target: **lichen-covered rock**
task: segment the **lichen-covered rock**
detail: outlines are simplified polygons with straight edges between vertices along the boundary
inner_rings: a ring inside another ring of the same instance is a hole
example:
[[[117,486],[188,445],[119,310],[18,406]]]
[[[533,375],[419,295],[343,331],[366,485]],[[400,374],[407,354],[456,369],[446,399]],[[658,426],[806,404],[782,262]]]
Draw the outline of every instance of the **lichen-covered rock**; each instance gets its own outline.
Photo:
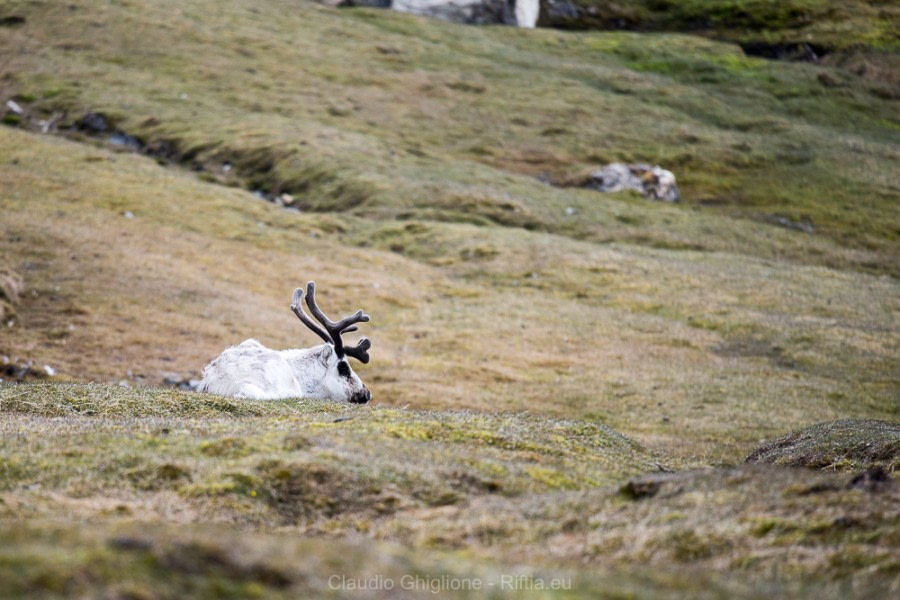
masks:
[[[504,18],[504,23],[525,28],[535,28],[539,17],[540,5],[539,0],[507,0],[506,4],[506,10]]]
[[[90,134],[100,134],[106,132],[111,129],[109,119],[102,113],[96,112],[92,112],[86,114],[76,122],[76,127],[80,130]]]
[[[341,7],[364,6],[393,9],[401,12],[435,18],[465,24],[504,24],[527,28],[534,28],[538,20],[540,5],[539,0],[317,0],[324,5]]]
[[[672,202],[678,202],[680,196],[673,173],[660,167],[642,163],[635,164],[611,163],[591,173],[587,186],[602,192],[616,192],[628,190],[636,191],[648,198]]]

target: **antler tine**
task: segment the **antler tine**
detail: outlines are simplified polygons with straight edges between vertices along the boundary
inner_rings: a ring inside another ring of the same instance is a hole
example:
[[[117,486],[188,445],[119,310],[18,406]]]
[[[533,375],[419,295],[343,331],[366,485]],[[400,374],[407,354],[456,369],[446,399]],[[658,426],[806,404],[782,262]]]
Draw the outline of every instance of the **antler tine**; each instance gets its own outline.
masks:
[[[355,346],[349,349],[344,348],[341,334],[357,330],[354,324],[361,322],[368,322],[371,318],[361,310],[350,316],[335,322],[328,318],[318,306],[315,297],[315,283],[311,281],[307,283],[306,302],[313,316],[319,321],[330,336],[338,357],[343,357],[345,354],[356,358],[362,362],[368,362],[368,356],[365,351],[371,346],[371,342],[364,340],[368,345],[363,344],[363,339]]]
[[[303,293],[302,288],[296,288],[294,292],[291,305],[291,309],[295,314],[306,326],[320,337],[327,343],[334,343],[331,335],[324,330],[303,311],[301,300]]]
[[[371,346],[371,341],[367,338],[362,338],[357,344],[351,347],[345,348],[345,354],[354,358],[365,364],[369,362],[369,355],[367,351]]]

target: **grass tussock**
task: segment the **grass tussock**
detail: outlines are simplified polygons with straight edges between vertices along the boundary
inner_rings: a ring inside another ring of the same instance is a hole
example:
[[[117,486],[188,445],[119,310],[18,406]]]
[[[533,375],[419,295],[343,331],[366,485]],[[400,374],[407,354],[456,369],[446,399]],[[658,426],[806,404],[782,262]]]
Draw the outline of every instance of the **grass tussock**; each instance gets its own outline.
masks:
[[[85,416],[116,418],[170,417],[218,418],[230,416],[271,416],[289,414],[291,409],[282,402],[269,402],[250,400],[238,400],[209,395],[188,393],[162,388],[143,388],[127,389],[108,384],[52,384],[48,383],[23,386],[4,384],[0,396],[0,412],[47,417]]]
[[[762,462],[794,467],[841,471],[858,471],[868,469],[881,468],[890,473],[896,472],[900,463],[900,426],[897,422],[885,421],[848,419],[818,424],[798,430],[760,445],[746,458],[746,462]]]

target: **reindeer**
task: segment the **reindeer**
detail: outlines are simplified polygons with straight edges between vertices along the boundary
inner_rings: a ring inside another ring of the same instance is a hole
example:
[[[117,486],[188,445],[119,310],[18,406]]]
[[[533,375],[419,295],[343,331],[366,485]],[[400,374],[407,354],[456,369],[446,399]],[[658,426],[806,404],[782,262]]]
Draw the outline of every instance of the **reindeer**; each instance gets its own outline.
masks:
[[[230,347],[204,367],[199,391],[240,398],[273,399],[300,397],[364,404],[371,400],[371,394],[346,361],[351,357],[368,364],[371,341],[363,337],[355,346],[345,346],[340,336],[358,329],[355,324],[369,321],[370,317],[361,310],[337,322],[330,320],[319,308],[315,299],[315,282],[308,282],[305,302],[318,323],[305,313],[301,304],[302,288],[294,290],[291,309],[302,322],[326,343],[322,345],[310,348],[278,350],[268,349],[255,339],[249,339],[237,346]]]

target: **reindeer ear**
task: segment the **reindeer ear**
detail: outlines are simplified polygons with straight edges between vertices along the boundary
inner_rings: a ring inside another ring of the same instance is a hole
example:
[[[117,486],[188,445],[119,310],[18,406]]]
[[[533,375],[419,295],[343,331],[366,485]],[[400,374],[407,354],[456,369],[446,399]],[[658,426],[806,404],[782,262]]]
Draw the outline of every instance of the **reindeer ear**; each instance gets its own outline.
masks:
[[[318,353],[317,358],[318,361],[322,366],[327,368],[331,363],[335,361],[336,355],[334,351],[334,347],[329,343],[324,345],[324,348]]]

